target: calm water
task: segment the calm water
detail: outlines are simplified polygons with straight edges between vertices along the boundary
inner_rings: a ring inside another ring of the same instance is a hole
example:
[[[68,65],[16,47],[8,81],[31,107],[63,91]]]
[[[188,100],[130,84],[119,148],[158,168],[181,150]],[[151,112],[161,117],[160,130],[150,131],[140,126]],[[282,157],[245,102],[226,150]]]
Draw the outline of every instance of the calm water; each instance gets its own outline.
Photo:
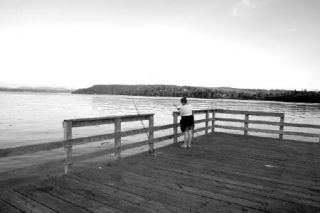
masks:
[[[155,125],[167,124],[172,123],[172,112],[174,109],[173,104],[179,103],[179,98],[140,97],[122,96],[98,95],[49,94],[45,93],[16,93],[0,92],[0,148],[62,140],[63,134],[62,123],[63,119],[94,117],[129,114],[137,114],[135,103],[140,113],[155,113]],[[285,112],[285,122],[320,124],[320,104],[285,103],[279,102],[245,101],[217,99],[212,100],[204,99],[191,99],[189,100],[195,109],[214,108],[279,112]],[[112,131],[112,127],[103,127],[80,128],[74,130],[75,137],[97,133],[102,133]],[[133,124],[124,125],[123,129],[139,126],[138,128],[142,128],[142,124],[138,122]],[[317,132],[315,130],[310,132]]]

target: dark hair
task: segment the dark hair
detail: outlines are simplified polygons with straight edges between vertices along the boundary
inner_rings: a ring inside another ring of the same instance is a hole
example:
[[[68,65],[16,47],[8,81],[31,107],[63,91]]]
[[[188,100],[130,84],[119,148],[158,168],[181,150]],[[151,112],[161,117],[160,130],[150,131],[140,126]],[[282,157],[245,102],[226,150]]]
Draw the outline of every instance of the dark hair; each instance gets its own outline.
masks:
[[[181,103],[187,103],[187,99],[188,98],[185,97],[181,98]]]

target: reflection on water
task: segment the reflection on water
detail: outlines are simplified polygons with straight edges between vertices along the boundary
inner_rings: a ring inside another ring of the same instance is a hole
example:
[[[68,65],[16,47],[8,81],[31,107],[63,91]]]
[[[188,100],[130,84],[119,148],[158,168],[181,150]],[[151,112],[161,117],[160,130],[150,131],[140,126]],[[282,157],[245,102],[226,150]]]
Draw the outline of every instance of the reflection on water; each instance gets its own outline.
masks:
[[[1,147],[17,146],[35,143],[40,143],[61,140],[63,136],[62,125],[62,121],[65,119],[106,116],[143,113],[155,113],[155,125],[167,124],[172,123],[172,113],[175,109],[172,104],[179,103],[179,98],[142,97],[122,96],[98,95],[47,94],[41,93],[14,93],[0,92],[0,143]],[[217,99],[210,100],[206,99],[189,99],[190,103],[197,109],[214,108],[276,112],[281,112],[285,113],[285,121],[290,122],[301,123],[320,124],[320,104],[283,103],[281,102],[256,101],[248,101]],[[98,127],[80,128],[74,130],[74,136],[80,136],[96,134],[101,134],[113,131],[113,125],[103,126]],[[143,128],[140,122],[130,124],[126,124],[122,127],[125,129],[133,128],[140,124],[139,128]],[[148,126],[147,121],[143,125]]]

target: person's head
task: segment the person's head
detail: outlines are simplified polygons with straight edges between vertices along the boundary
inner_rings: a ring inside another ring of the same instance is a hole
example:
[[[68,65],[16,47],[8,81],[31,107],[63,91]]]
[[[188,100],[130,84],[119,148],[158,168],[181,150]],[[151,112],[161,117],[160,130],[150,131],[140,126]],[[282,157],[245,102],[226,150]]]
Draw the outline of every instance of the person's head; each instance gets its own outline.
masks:
[[[188,98],[184,97],[182,98],[181,99],[181,104],[183,105],[187,104],[187,99]]]

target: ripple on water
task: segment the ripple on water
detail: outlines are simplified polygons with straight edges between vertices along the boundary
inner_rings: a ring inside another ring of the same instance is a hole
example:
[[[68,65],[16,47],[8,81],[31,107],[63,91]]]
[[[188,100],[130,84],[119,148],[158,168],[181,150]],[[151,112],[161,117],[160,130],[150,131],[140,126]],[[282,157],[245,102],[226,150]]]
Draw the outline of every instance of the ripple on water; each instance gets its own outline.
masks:
[[[181,98],[147,97],[117,96],[103,95],[85,95],[63,94],[27,93],[0,92],[0,116],[1,120],[0,125],[0,144],[2,148],[7,147],[48,142],[52,141],[61,140],[63,136],[62,121],[66,119],[109,116],[114,115],[151,113],[155,113],[155,125],[167,124],[172,123],[172,111],[176,110],[171,104],[178,104]],[[284,112],[286,122],[320,124],[320,104],[282,103],[283,102],[260,101],[228,100],[222,99],[191,99],[189,101],[195,109],[216,108],[239,110],[246,110],[276,112]],[[91,135],[113,131],[113,125],[104,125],[100,127],[79,128],[74,130],[74,134],[78,136]],[[138,122],[139,123],[124,126],[129,129],[142,124]],[[244,118],[241,116],[231,116],[229,117]],[[147,121],[143,125],[148,126]]]

